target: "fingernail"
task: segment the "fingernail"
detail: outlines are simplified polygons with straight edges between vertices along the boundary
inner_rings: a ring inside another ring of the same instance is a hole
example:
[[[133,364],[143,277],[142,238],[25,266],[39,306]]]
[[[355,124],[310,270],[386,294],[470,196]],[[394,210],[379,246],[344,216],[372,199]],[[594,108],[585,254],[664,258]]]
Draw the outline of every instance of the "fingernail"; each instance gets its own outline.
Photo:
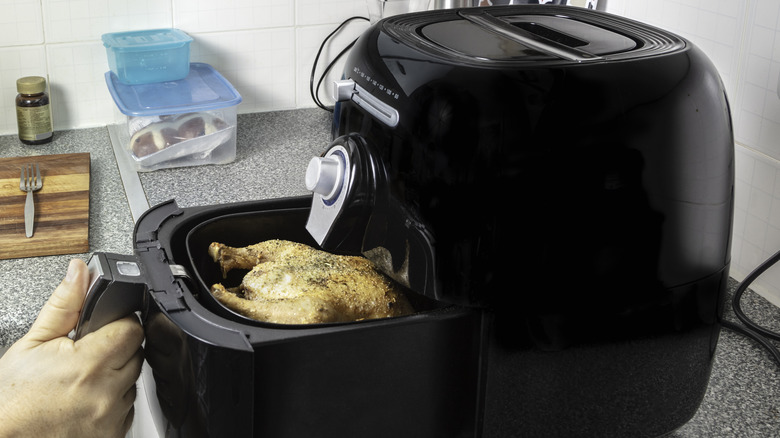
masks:
[[[65,277],[65,281],[72,281],[76,274],[76,260],[71,260],[68,266],[67,272]]]

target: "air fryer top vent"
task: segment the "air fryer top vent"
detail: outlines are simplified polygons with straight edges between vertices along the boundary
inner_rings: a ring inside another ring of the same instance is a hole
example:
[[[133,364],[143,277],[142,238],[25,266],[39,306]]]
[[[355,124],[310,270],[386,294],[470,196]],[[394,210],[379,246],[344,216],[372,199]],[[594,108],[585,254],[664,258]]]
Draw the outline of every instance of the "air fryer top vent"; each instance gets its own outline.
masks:
[[[581,7],[517,6],[461,9],[395,16],[385,20],[383,28],[391,36],[432,54],[468,63],[495,63],[499,64],[533,62],[582,62],[633,58],[677,51],[685,47],[685,41],[675,35],[647,25],[612,15],[595,13]]]

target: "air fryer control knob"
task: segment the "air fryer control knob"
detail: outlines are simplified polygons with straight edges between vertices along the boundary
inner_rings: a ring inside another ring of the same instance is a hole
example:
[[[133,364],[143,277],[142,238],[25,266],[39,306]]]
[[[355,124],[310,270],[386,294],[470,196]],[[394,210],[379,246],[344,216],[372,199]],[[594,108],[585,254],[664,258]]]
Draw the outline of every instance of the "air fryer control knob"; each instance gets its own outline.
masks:
[[[330,201],[336,197],[343,183],[344,173],[344,166],[342,160],[334,156],[328,156],[324,157],[315,157],[311,159],[306,171],[305,180],[305,184],[307,189],[322,196],[324,200]]]
[[[354,141],[347,137],[336,140],[322,156],[312,158],[306,171],[305,184],[308,189],[313,192],[310,214],[306,225],[306,229],[318,244],[322,245],[328,238],[341,213],[347,198],[352,177],[354,163],[347,147],[351,149]]]

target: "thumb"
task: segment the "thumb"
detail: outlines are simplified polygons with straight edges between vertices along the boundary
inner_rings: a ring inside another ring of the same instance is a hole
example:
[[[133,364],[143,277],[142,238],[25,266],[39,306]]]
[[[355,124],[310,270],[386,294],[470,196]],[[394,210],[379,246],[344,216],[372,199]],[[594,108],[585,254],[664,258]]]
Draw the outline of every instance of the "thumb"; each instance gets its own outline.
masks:
[[[55,290],[41,310],[37,318],[26,336],[31,341],[43,343],[67,335],[76,326],[88,287],[89,277],[88,268],[82,260],[72,259],[65,277]]]

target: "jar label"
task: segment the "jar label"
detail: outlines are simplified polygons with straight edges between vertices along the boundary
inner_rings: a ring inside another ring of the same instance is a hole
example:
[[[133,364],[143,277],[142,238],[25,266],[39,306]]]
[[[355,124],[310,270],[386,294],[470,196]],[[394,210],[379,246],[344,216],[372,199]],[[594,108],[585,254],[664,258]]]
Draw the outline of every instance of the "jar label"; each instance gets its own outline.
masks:
[[[51,114],[49,105],[35,107],[16,107],[19,134],[19,138],[23,140],[35,141],[45,139],[51,137],[53,129],[52,126]]]

